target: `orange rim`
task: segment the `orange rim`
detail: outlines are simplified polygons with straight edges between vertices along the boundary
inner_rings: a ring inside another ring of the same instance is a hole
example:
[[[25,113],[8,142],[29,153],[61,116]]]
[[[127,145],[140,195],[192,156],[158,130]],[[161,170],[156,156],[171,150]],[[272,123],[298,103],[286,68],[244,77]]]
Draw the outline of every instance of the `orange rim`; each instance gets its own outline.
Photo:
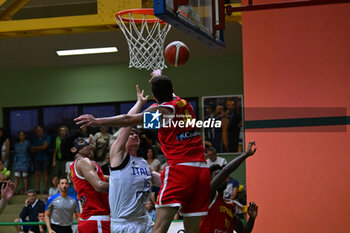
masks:
[[[140,8],[138,9],[134,9],[124,10],[119,12],[114,16],[117,18],[121,17],[120,18],[125,22],[129,22],[133,19],[124,17],[122,16],[130,13],[135,14],[146,15],[150,15],[154,16],[154,9],[152,8]],[[165,22],[157,18],[153,18],[155,19],[134,19],[132,20],[136,23],[141,23],[145,21],[149,23],[154,23],[158,21],[163,24],[167,24]]]

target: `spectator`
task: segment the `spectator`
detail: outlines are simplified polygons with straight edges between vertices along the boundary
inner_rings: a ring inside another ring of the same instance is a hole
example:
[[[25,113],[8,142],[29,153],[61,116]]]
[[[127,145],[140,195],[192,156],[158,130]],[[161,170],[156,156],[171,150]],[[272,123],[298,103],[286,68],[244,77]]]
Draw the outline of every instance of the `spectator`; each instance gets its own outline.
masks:
[[[65,165],[67,161],[62,154],[60,148],[61,141],[64,136],[68,133],[68,128],[65,126],[60,126],[58,130],[58,136],[56,137],[55,144],[55,149],[53,155],[53,159],[52,166],[54,169],[54,173],[58,175],[60,177],[64,175],[65,173]]]
[[[213,147],[209,147],[207,150],[208,159],[206,160],[209,167],[215,164],[217,164],[221,166],[223,166],[227,164],[227,163],[226,159],[222,158],[223,157],[218,157],[216,153],[216,149]]]
[[[48,182],[48,175],[50,159],[48,148],[50,144],[50,136],[44,134],[43,129],[41,126],[36,126],[35,129],[35,133],[36,135],[32,143],[32,152],[35,153],[35,184],[37,192],[38,193],[40,194],[40,184],[42,173],[44,174],[44,190],[43,192],[47,194]]]
[[[108,127],[104,126],[101,126],[100,128],[100,132],[96,133],[95,136],[96,149],[94,158],[97,163],[101,166],[105,160],[105,158],[108,152],[109,147],[109,143],[111,136],[108,132]]]
[[[147,153],[147,162],[150,168],[151,172],[154,171],[159,173],[161,165],[159,160],[154,158],[154,151],[152,148],[148,148]],[[152,185],[151,190],[151,199],[153,202],[154,203],[156,202],[160,189],[159,187]]]
[[[219,128],[208,128],[204,130],[205,134],[205,144],[206,148],[209,147],[214,147],[217,151],[218,152],[225,152],[224,147],[222,135],[223,135],[222,129],[221,127]],[[205,120],[212,118],[213,120],[217,120],[222,121],[226,113],[223,104],[220,103],[217,105],[211,101],[207,107],[205,107],[206,114],[205,112]],[[215,109],[215,111],[212,110]]]
[[[153,146],[154,142],[153,138],[154,138],[151,131],[147,130],[145,130],[141,128],[140,131],[139,137],[140,139],[140,145],[139,149],[137,153],[137,156],[142,157],[146,160],[147,160],[147,152],[149,148]]]
[[[1,192],[0,207],[0,215],[1,213],[2,212],[6,205],[8,200],[12,197],[15,192],[15,187],[14,183],[13,183],[9,180],[5,183],[0,184],[1,188]]]
[[[33,230],[29,230],[28,233],[43,233],[47,232],[47,229],[45,225],[38,225],[38,232],[37,232]],[[45,221],[45,215],[44,211],[40,211],[38,214],[38,222],[44,223]]]
[[[25,205],[20,214],[20,218],[15,220],[15,222],[29,222],[37,222],[38,220],[38,213],[40,212],[44,212],[45,208],[45,203],[37,198],[37,194],[35,190],[28,190],[27,194],[27,198],[25,201]],[[20,232],[25,231],[23,232],[27,232],[30,230],[34,232],[40,232],[38,226],[24,225],[26,226],[15,226],[17,231]]]
[[[45,211],[45,220],[47,228],[50,233],[72,233],[72,223],[74,214],[79,215],[79,206],[77,198],[73,196],[68,195],[68,191],[69,183],[67,178],[65,177],[59,179],[59,186],[60,192],[50,197],[47,203]]]
[[[223,193],[223,198],[227,200],[235,200],[237,198],[238,194],[239,182],[235,179],[231,177],[228,177],[227,180],[226,184],[226,188]]]
[[[223,132],[222,135],[222,140],[224,144],[225,150],[225,152],[238,152],[239,138],[240,132],[242,125],[242,119],[240,103],[240,99],[238,98],[232,99],[234,98],[227,98],[225,101],[225,106],[226,112],[225,116],[222,120],[222,128]]]
[[[8,178],[9,179],[11,172],[8,170],[6,169],[8,168],[4,167],[4,164],[2,160],[0,160],[0,182],[7,182]]]
[[[159,160],[155,158],[154,154],[154,150],[151,148],[150,147],[147,151],[147,162],[149,165],[151,169],[151,171],[159,172],[160,170],[160,162]]]
[[[0,128],[0,144],[1,158],[0,158],[3,162],[5,167],[8,168],[9,162],[10,144],[10,142],[8,138],[5,134],[5,130],[2,128]]]
[[[147,201],[145,205],[148,216],[149,215],[153,222],[155,221],[156,217],[155,211],[154,208],[153,202],[149,200],[150,201]]]
[[[31,146],[30,148],[30,143],[26,138],[24,131],[19,131],[17,135],[18,135],[18,141],[15,145],[14,149],[15,153],[14,161],[15,183],[16,190],[17,189],[20,177],[22,176],[23,178],[24,188],[24,192],[27,192],[28,188],[28,176],[32,166],[32,161],[30,156]]]
[[[55,195],[55,194],[59,193],[60,190],[58,186],[59,182],[58,176],[56,175],[55,174],[52,178],[51,182],[52,186],[51,188],[50,186],[49,192],[49,196]]]

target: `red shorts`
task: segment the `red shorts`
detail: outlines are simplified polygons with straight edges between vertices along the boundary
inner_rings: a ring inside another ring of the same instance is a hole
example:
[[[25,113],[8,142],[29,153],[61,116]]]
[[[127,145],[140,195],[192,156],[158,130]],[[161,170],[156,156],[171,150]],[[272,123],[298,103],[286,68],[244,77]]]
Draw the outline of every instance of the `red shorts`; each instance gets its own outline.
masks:
[[[156,206],[157,208],[162,207],[180,207],[180,215],[186,217],[190,217],[207,215],[210,197],[210,171],[205,163],[192,162],[188,165],[178,164],[165,167],[161,174],[162,184],[158,196]]]
[[[92,216],[88,219],[97,219],[95,220],[79,220],[78,225],[78,232],[89,233],[110,233],[110,227],[111,223],[110,220],[105,221],[107,220],[104,218],[110,218],[107,216]]]

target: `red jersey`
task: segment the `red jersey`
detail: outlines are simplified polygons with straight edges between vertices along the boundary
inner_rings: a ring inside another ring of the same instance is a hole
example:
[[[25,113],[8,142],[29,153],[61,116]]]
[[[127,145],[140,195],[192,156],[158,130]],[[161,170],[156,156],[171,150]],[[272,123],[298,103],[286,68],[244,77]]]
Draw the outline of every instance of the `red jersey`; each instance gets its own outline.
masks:
[[[70,166],[70,170],[72,179],[76,190],[78,194],[78,199],[82,201],[83,210],[79,217],[85,220],[92,216],[97,215],[109,215],[110,213],[108,198],[108,193],[101,193],[94,190],[94,189],[86,179],[77,174],[75,167],[76,159]],[[99,165],[92,161],[95,165],[97,174],[102,181],[106,181],[105,180],[103,173]]]
[[[235,208],[235,204],[231,202],[224,200],[222,196],[218,193],[212,202],[209,207],[208,215],[203,216],[200,226],[199,233],[214,233],[218,232],[223,233],[232,233],[234,230],[234,222]]]
[[[194,161],[206,162],[205,155],[204,156],[205,150],[203,146],[203,142],[198,129],[197,128],[194,123],[195,121],[195,116],[194,111],[191,105],[187,101],[176,96],[172,101],[159,105],[171,110],[174,118],[166,124],[161,127],[158,131],[158,137],[161,144],[161,148],[166,157],[168,161],[168,165],[172,165],[180,163],[189,162],[196,162]]]

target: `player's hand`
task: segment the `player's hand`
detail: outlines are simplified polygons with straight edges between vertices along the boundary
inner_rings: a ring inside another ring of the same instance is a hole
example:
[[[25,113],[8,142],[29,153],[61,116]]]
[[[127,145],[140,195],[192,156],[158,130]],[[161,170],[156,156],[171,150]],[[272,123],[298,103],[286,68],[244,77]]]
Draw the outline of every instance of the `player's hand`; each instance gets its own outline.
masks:
[[[247,212],[250,218],[254,218],[254,220],[257,216],[258,212],[258,206],[255,204],[257,203],[251,202],[250,201],[249,206]]]
[[[55,231],[51,229],[50,231],[49,229],[49,233],[57,233]]]
[[[1,190],[1,195],[5,200],[9,200],[13,195],[15,192],[15,186],[13,182],[9,180],[8,179],[7,183],[2,185]]]
[[[256,146],[253,150],[253,148],[255,145],[255,141],[252,141],[248,143],[247,154],[250,156],[254,155],[254,153],[255,153],[257,149]]]
[[[147,102],[149,96],[148,95],[144,97],[143,94],[144,96],[144,91],[143,89],[140,94],[140,91],[138,84],[137,86],[136,84],[137,97],[138,101],[143,105]]]
[[[151,79],[147,82],[150,83],[151,83],[151,82],[154,77],[161,76],[162,74],[162,70],[161,69],[157,69],[155,70],[149,75],[151,75]]]
[[[86,115],[82,115],[74,119],[74,121],[75,121],[77,125],[81,125],[80,128],[83,128],[89,126],[97,126],[98,124],[98,123],[95,117],[89,114],[84,114]]]

